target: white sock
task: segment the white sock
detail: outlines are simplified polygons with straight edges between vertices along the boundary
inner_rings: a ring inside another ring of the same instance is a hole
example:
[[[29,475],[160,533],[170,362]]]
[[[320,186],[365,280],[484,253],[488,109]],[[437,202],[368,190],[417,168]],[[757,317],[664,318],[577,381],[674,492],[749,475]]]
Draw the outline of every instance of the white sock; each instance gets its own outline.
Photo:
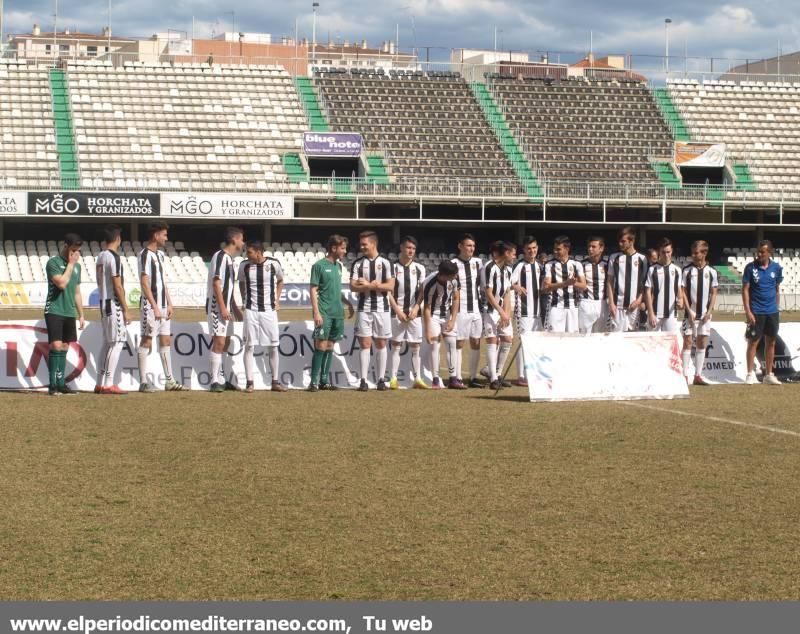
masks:
[[[377,348],[375,353],[376,359],[376,363],[377,381],[384,380],[385,378],[388,356],[388,352],[385,346],[384,348]]]
[[[431,346],[430,354],[431,356],[431,370],[434,378],[440,378],[440,341],[436,340]]]
[[[478,374],[478,370],[480,359],[480,347],[477,350],[470,348],[470,378],[477,378]]]
[[[524,358],[522,349],[520,349],[518,356],[517,354],[517,359],[518,377],[521,379],[525,378]]]
[[[487,353],[488,367],[490,374],[491,380],[493,381],[497,380],[497,370],[498,348],[496,343],[487,343]]]
[[[501,342],[499,345],[498,359],[497,364],[497,375],[502,376],[506,361],[511,349],[511,343],[505,342]]]
[[[704,347],[704,349],[697,349],[695,356],[695,375],[702,375],[706,355],[706,351]]]
[[[140,346],[137,349],[137,355],[138,365],[139,371],[140,383],[143,384],[148,382],[147,371],[147,358],[150,353],[150,348]]]
[[[367,380],[370,360],[370,349],[366,348],[359,351],[360,367],[360,378],[363,380]]]
[[[106,386],[106,372],[109,362],[109,357],[111,349],[111,344],[104,342],[98,360],[99,365],[97,369],[97,385],[102,387]]]
[[[396,378],[397,376],[400,364],[400,358],[401,344],[392,344],[391,351],[391,371],[390,378]]]
[[[455,352],[454,363],[455,377],[462,381],[462,369],[463,353],[463,349],[456,348]]]
[[[691,372],[691,349],[686,349],[682,351],[682,359],[684,371],[684,375],[688,377],[692,375]]]
[[[247,382],[251,382],[254,380],[255,366],[254,350],[254,346],[246,346],[244,352],[244,361],[246,380]]]
[[[277,346],[270,347],[270,359],[271,379],[273,383],[279,381],[279,351]]]
[[[209,365],[210,379],[212,384],[219,383],[221,365],[222,361],[222,354],[209,351]]]
[[[172,369],[171,358],[171,346],[165,346],[159,345],[159,352],[162,364],[167,380],[173,379]]]
[[[420,346],[415,346],[412,350],[412,355],[411,359],[413,375],[415,380],[421,379],[421,357]]]
[[[105,360],[104,374],[101,385],[106,387],[114,385],[114,378],[121,353],[124,344],[121,342],[114,342],[110,347],[106,355]]]
[[[450,378],[458,378],[459,373],[457,364],[460,356],[457,347],[457,340],[453,337],[445,337],[444,339],[446,347],[446,354],[449,374]]]

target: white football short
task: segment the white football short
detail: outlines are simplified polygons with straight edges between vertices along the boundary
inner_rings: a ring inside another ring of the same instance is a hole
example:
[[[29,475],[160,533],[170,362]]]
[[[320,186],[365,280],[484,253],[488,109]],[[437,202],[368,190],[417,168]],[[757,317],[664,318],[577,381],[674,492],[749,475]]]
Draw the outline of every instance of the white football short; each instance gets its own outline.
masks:
[[[273,347],[279,345],[279,339],[278,316],[274,311],[259,311],[246,309],[244,316],[244,331],[245,343],[250,346],[258,346]]]
[[[361,337],[371,337],[379,339],[388,339],[392,336],[391,319],[389,312],[357,312],[356,316],[355,335]]]
[[[640,310],[631,311],[621,308],[621,306],[617,306],[617,310],[616,317],[610,317],[608,321],[610,325],[611,332],[629,332],[638,330],[639,324]]]
[[[572,307],[568,308],[557,306],[551,308],[549,314],[549,325],[548,329],[550,332],[563,333],[579,333],[579,311],[578,307]]]
[[[443,335],[447,337],[457,337],[457,329],[455,326],[452,331],[444,331],[449,321],[450,317],[449,315],[444,318],[437,316],[432,316],[429,327],[429,336],[436,337]]]
[[[478,313],[459,313],[456,318],[456,326],[457,338],[459,341],[469,339],[481,339],[483,328],[482,314]]]
[[[215,337],[227,337],[233,335],[233,320],[224,320],[218,312],[213,309],[208,311],[207,318],[208,327],[210,336]]]
[[[593,333],[601,333],[606,331],[608,319],[608,312],[607,303],[602,300],[593,300],[581,299],[578,309],[579,311],[579,331],[584,334]]]
[[[142,337],[171,336],[171,320],[166,318],[167,312],[166,308],[160,309],[162,319],[158,320],[155,319],[154,312],[148,301],[144,301],[141,310],[141,319],[140,324]]]
[[[482,315],[483,323],[483,336],[487,338],[506,337],[513,337],[513,327],[511,321],[504,326],[500,327],[500,316],[495,310],[491,313],[485,313]]]
[[[402,322],[398,318],[393,316],[391,320],[392,341],[414,343],[420,343],[422,340],[422,318],[418,317],[414,319]]]
[[[104,339],[106,343],[113,343],[126,342],[128,337],[122,308],[116,300],[110,300],[101,310],[101,320]]]
[[[515,319],[519,335],[526,332],[539,332],[544,330],[542,322],[539,317],[534,317],[526,316],[524,317],[520,316]]]
[[[681,331],[684,336],[691,336],[693,340],[700,336],[710,336],[712,328],[711,324],[711,320],[709,320],[704,323],[700,320],[696,320],[690,321],[685,318],[682,324]]]
[[[676,333],[681,330],[681,325],[676,316],[671,316],[666,318],[657,318],[656,324],[655,328],[651,328],[648,317],[648,330],[656,332],[663,332]]]

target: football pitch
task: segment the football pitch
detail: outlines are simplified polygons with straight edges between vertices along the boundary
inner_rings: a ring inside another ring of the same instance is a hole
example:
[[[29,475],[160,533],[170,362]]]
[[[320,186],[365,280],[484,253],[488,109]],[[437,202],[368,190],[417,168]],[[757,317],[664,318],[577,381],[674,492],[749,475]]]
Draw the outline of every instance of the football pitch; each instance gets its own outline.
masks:
[[[50,398],[40,394],[3,393],[0,483],[5,510],[0,516],[0,596],[7,600],[128,599],[497,599],[520,600],[553,599],[800,599],[798,538],[800,419],[796,412],[798,386],[756,386],[692,387],[690,400],[624,403],[530,404],[522,388],[504,389],[496,399],[488,390],[255,394],[166,393]]]

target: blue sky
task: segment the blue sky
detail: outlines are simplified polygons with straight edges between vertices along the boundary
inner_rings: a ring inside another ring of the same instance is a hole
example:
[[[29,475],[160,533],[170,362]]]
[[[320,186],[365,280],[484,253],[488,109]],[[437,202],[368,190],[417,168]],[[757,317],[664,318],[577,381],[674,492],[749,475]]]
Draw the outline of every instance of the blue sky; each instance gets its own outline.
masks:
[[[317,41],[367,39],[372,46],[394,37],[399,24],[401,49],[408,49],[412,45],[437,47],[432,54],[440,58],[448,48],[493,48],[495,27],[498,32],[498,48],[507,50],[587,52],[592,31],[593,49],[600,54],[662,55],[665,47],[665,18],[671,18],[670,33],[671,55],[682,55],[687,48],[690,56],[745,59],[774,56],[780,46],[784,52],[800,50],[800,18],[795,18],[795,5],[785,0],[753,2],[710,3],[675,0],[668,4],[618,0],[595,2],[587,0],[401,0],[379,3],[372,0],[321,0],[317,15]],[[196,17],[196,36],[210,36],[212,30],[230,30],[232,11],[236,11],[236,31],[267,32],[277,36],[294,34],[296,20],[300,37],[311,37],[311,1],[298,3],[269,0],[112,0],[112,28],[119,35],[148,36],[168,29],[191,30],[192,16]],[[29,32],[34,22],[40,23],[44,31],[52,28],[55,0],[5,0],[5,32]],[[97,33],[107,21],[108,0],[59,0],[59,24]]]

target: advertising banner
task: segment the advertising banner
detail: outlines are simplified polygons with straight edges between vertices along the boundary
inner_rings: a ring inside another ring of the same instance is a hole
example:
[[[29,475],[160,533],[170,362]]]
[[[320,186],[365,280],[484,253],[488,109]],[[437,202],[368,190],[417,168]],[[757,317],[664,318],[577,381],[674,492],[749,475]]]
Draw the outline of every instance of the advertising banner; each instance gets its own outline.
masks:
[[[720,168],[724,167],[726,158],[726,143],[716,144],[692,142],[676,142],[675,147],[675,163],[680,167],[689,167]]]
[[[357,133],[333,132],[305,132],[303,140],[304,153],[310,157],[327,157],[332,158],[341,157],[356,158],[360,156],[363,148],[363,142],[361,134]]]
[[[0,354],[5,361],[0,368],[0,389],[42,389],[48,385],[47,361],[48,347],[45,325],[43,321],[0,322]],[[210,384],[208,357],[211,343],[206,323],[173,323],[172,362],[175,379],[194,390],[206,390]],[[301,388],[308,386],[313,350],[313,321],[280,323],[280,380],[289,387]],[[92,391],[96,383],[98,360],[102,350],[102,330],[100,322],[89,322],[84,330],[79,332],[79,341],[71,345],[67,358],[68,380],[76,382],[72,385],[82,391]],[[331,371],[334,382],[341,387],[356,387],[360,379],[357,373],[360,349],[351,322],[346,326],[344,339],[337,343]],[[123,349],[114,382],[125,390],[137,390],[139,385],[137,359],[140,325],[136,322],[128,326],[128,340]],[[224,363],[228,380],[239,386],[245,385],[242,337],[242,322],[235,324],[232,342]],[[265,389],[271,382],[268,356],[265,349],[256,348],[256,389]],[[164,378],[158,353],[155,349],[148,359],[149,372],[148,381],[163,388]],[[410,387],[410,352],[404,345],[398,377],[401,386]],[[374,387],[375,376],[367,376],[368,382]],[[426,359],[427,346],[423,345],[423,363]],[[431,375],[427,370],[423,373],[429,381]]]
[[[23,216],[27,214],[27,192],[8,191],[4,191],[0,193],[0,217],[13,216]]]
[[[93,192],[28,192],[27,210],[28,216],[53,217],[82,217],[86,216],[99,217],[152,217],[160,215],[160,195],[155,193]]]
[[[162,193],[161,198],[162,215],[193,219],[216,218],[239,219],[286,219],[294,217],[294,196],[278,194],[208,193],[188,194],[184,193]]]

